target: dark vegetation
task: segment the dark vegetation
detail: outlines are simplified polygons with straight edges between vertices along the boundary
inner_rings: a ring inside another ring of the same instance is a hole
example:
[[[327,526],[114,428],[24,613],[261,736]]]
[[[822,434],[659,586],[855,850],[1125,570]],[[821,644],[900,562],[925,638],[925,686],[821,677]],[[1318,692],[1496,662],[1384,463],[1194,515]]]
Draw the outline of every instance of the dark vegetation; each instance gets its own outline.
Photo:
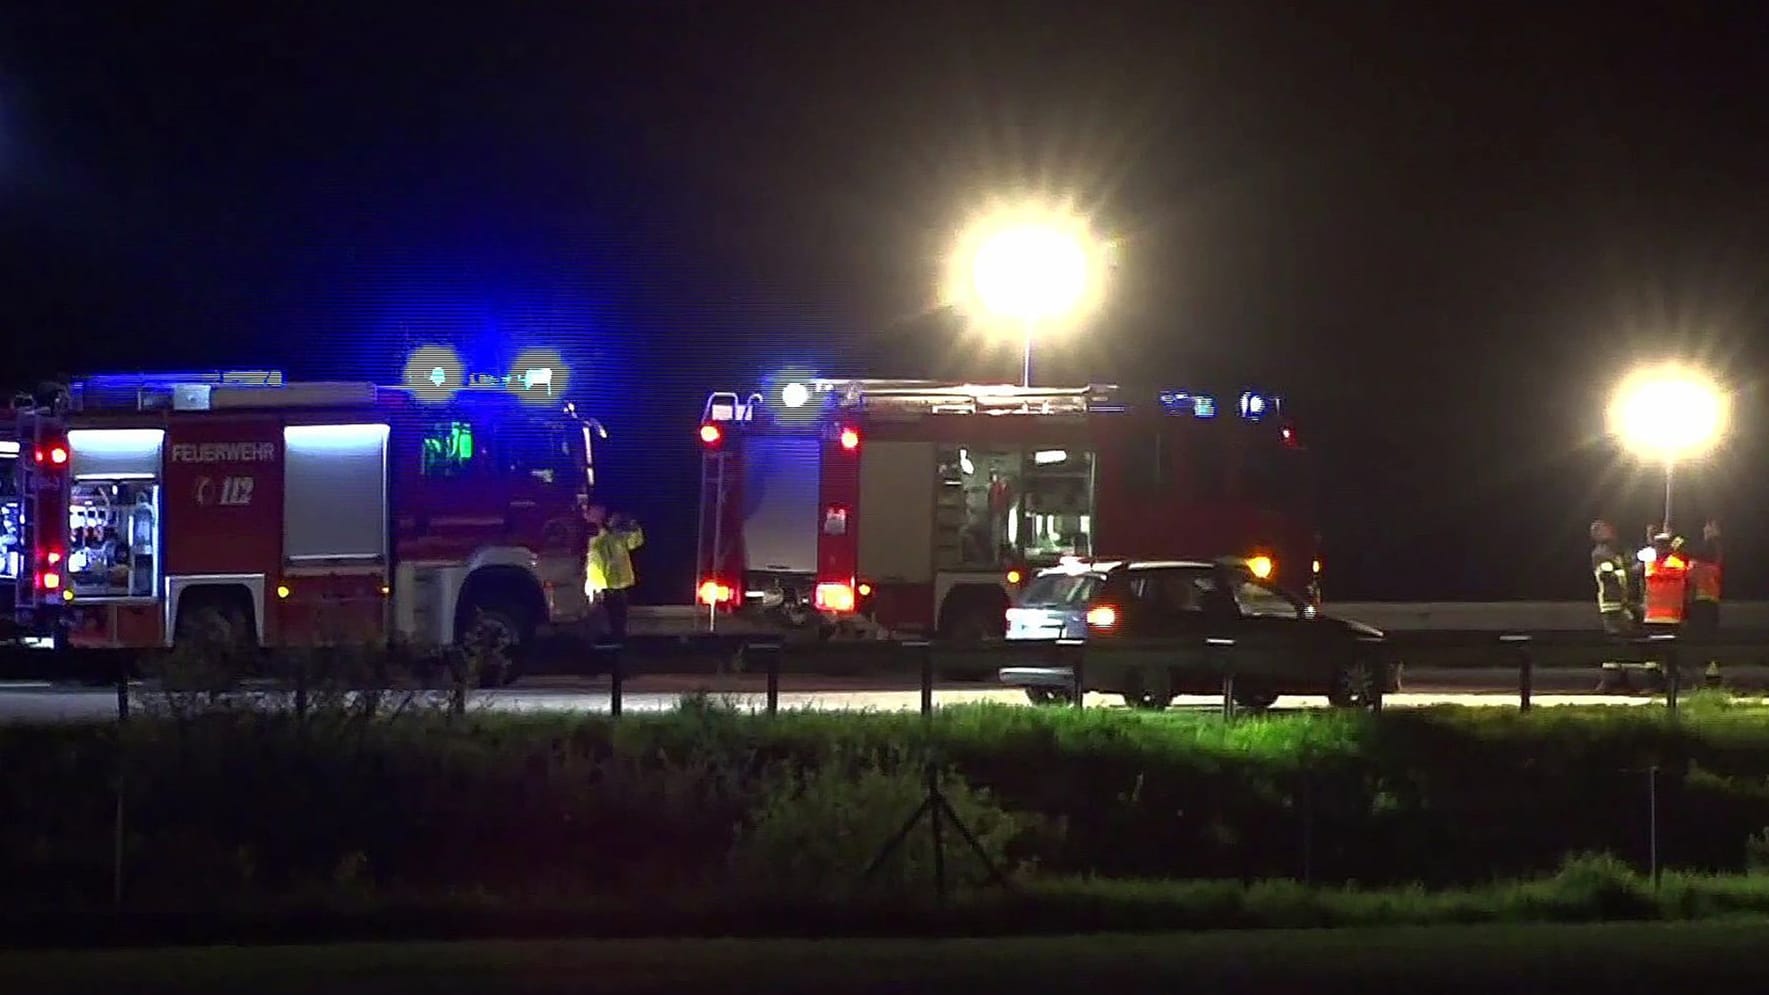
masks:
[[[301,679],[250,692],[186,669],[125,725],[0,727],[0,903],[20,939],[75,921],[95,937],[242,934],[349,931],[890,931],[947,926],[978,931],[1683,916],[1769,909],[1769,877],[1732,877],[1769,861],[1769,711],[1697,697],[1676,717],[1660,709],[1443,710],[1268,716],[1227,723],[1214,716],[972,706],[919,716],[806,713],[751,717],[702,696],[663,716],[534,717],[461,711],[459,695],[408,688],[356,694],[338,689],[359,662],[335,653],[303,660]],[[943,912],[932,909],[933,848],[924,828],[869,881],[860,873],[919,803],[930,761],[964,820],[1015,882],[1008,893],[984,887],[984,867],[948,829],[947,874],[957,897]],[[1674,872],[1656,890],[1645,877],[1655,810],[1660,861]]]

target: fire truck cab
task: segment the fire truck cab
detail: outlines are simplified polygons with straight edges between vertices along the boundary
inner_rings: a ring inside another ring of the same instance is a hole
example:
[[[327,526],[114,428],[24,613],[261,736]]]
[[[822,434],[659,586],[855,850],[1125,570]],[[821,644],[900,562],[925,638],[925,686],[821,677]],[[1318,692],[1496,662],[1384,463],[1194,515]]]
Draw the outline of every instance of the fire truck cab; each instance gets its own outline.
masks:
[[[704,450],[697,599],[707,610],[740,611],[798,603],[826,623],[863,619],[879,629],[962,639],[1000,638],[1012,594],[1037,570],[1076,557],[1231,559],[1246,563],[1258,576],[1318,600],[1319,565],[1308,452],[1278,398],[1248,390],[1227,396],[1169,389],[1137,396],[1111,385],[1030,388],[921,381],[856,380],[790,385],[778,401],[723,392],[708,399],[699,432]]]
[[[523,395],[521,387],[488,383],[433,393],[354,382],[286,382],[279,372],[97,377],[72,385],[61,403],[37,407],[20,420],[19,433],[39,440],[14,479],[23,496],[14,616],[23,628],[53,634],[60,645],[120,648],[168,647],[199,636],[264,647],[346,642],[450,646],[474,632],[489,649],[487,681],[512,680],[524,647],[540,629],[589,621],[582,512],[593,486],[592,452],[601,427],[565,405]]]

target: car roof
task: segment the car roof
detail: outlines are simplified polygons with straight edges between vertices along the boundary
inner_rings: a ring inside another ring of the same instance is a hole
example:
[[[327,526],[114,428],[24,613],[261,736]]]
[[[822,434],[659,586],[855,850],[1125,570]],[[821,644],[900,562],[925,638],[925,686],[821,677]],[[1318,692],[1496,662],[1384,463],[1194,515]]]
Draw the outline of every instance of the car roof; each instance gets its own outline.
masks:
[[[1135,571],[1167,569],[1212,569],[1217,565],[1211,562],[1199,560],[1137,560],[1131,561],[1115,560],[1079,561],[1042,569],[1036,576],[1074,575],[1089,574],[1104,575],[1120,569]]]

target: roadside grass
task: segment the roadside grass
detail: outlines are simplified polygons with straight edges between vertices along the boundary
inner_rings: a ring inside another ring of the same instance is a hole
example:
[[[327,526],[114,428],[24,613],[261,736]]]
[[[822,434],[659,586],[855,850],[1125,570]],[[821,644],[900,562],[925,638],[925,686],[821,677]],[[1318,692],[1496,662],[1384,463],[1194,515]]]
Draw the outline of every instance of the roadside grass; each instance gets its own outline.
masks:
[[[617,995],[683,992],[858,993],[1108,990],[1118,995],[1183,991],[1357,993],[1387,991],[1480,992],[1662,992],[1666,990],[1750,990],[1769,977],[1769,967],[1760,956],[1762,921],[1723,923],[1490,926],[1200,933],[1122,933],[1001,939],[544,941],[158,949],[0,954],[0,989],[44,994],[111,990],[202,993],[326,991],[335,995],[421,990],[437,995],[474,992],[554,993],[594,991]]]
[[[1769,875],[1718,875],[1666,872],[1657,884],[1611,856],[1570,857],[1553,876],[1459,888],[1311,886],[1283,879],[1252,882],[1128,880],[1018,874],[1009,888],[963,887],[940,903],[925,876],[914,891],[878,895],[832,887],[827,895],[736,891],[666,892],[645,896],[501,896],[489,893],[391,894],[323,892],[175,910],[36,909],[15,905],[0,911],[0,933],[13,948],[180,944],[401,941],[472,938],[723,936],[760,938],[779,937],[1001,936],[1150,931],[1202,932],[1604,922],[1769,920]]]

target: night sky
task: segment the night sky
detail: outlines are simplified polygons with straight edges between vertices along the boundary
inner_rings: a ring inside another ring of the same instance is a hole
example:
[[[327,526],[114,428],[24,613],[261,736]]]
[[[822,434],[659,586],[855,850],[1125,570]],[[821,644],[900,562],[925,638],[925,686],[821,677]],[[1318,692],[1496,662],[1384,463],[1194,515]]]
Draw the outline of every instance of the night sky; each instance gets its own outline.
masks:
[[[614,434],[603,477],[609,495],[653,526],[643,593],[651,600],[687,599],[695,473],[693,429],[706,390],[745,387],[784,367],[888,375],[1013,375],[1015,356],[983,353],[929,306],[955,225],[990,194],[1028,188],[1073,197],[1122,242],[1122,264],[1102,313],[1037,356],[1040,380],[1245,382],[1284,394],[1322,464],[1329,599],[1587,598],[1586,524],[1603,513],[1633,536],[1655,517],[1656,475],[1634,471],[1602,436],[1604,395],[1631,363],[1670,355],[1702,358],[1740,387],[1732,445],[1679,492],[1686,528],[1711,511],[1729,526],[1729,595],[1769,596],[1760,497],[1764,456],[1755,393],[1769,349],[1769,109],[1760,62],[1764,24],[1735,17],[1749,5],[1463,5],[1363,3],[780,4],[671,0],[483,5],[370,3],[121,5],[71,2],[16,3],[0,20],[0,242],[9,381],[136,367],[275,365],[295,376],[395,379],[409,347],[443,341],[492,369],[529,344],[563,349],[578,393]]]

